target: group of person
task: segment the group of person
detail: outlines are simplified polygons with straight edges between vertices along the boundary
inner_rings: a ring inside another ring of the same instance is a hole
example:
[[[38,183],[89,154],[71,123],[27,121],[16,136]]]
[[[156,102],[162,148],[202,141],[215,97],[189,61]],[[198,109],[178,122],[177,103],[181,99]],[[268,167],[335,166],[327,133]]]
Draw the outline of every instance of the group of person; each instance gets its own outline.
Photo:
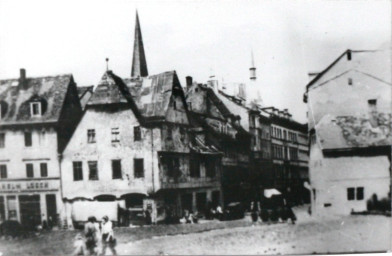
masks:
[[[296,217],[291,207],[284,201],[284,204],[280,206],[275,206],[264,209],[260,206],[260,202],[256,201],[252,201],[250,206],[250,210],[251,216],[253,223],[256,223],[260,216],[260,218],[263,222],[270,221],[276,222],[280,219],[283,221],[290,219],[292,224],[295,224],[296,218]]]
[[[117,254],[115,248],[116,244],[116,240],[114,236],[113,227],[112,223],[106,215],[102,219],[101,223],[98,223],[95,217],[89,217],[87,222],[84,228],[84,239],[81,234],[77,234],[74,245],[75,248],[74,255],[105,255],[108,247],[114,256]]]
[[[223,216],[224,214],[221,206],[219,204],[215,207],[217,208],[211,207],[210,207],[208,211],[209,213],[208,212],[208,217],[206,218],[210,219],[214,219],[223,220]]]
[[[199,215],[197,211],[193,212],[194,211],[188,211],[190,210],[186,209],[185,208],[183,217],[180,219],[180,223],[187,224],[189,224],[198,223],[199,217]]]

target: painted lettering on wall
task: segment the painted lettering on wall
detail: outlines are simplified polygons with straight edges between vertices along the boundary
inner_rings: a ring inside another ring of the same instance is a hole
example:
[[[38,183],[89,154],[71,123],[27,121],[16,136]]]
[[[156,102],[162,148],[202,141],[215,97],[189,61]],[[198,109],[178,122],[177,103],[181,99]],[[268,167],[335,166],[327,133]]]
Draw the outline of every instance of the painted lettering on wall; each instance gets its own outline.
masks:
[[[0,192],[11,192],[16,191],[35,190],[45,190],[49,189],[49,182],[47,181],[33,181],[35,182],[29,181],[25,181],[27,182],[8,182],[0,183]]]

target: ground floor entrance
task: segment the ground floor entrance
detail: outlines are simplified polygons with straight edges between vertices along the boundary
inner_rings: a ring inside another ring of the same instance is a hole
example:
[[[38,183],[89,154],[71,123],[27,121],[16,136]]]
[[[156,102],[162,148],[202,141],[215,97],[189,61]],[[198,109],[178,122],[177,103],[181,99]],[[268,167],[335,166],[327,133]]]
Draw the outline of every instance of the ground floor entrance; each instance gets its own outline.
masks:
[[[59,213],[58,211],[59,207],[58,202],[59,198],[57,193],[37,193],[35,194],[23,194],[17,195],[13,194],[0,195],[0,218],[4,220],[15,220],[21,223],[25,228],[33,230],[39,225],[46,227],[52,227],[56,225],[59,218]]]
[[[197,212],[201,216],[207,216],[212,207],[215,209],[218,205],[223,206],[223,196],[221,188],[217,187],[215,188],[198,188],[176,189],[168,189],[161,192],[160,197],[163,201],[162,207],[169,210],[167,211],[175,217],[181,218],[184,214],[185,211],[193,212],[193,213]]]
[[[33,230],[36,226],[41,224],[41,217],[40,200],[40,196],[38,195],[21,195],[20,197],[19,195],[20,213],[20,221],[23,226]]]

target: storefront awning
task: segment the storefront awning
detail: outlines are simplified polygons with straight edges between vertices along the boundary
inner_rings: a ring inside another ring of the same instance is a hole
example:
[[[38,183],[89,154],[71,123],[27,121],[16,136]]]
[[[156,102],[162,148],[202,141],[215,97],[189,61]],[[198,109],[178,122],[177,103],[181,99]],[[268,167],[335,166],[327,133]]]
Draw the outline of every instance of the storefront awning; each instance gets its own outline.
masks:
[[[131,189],[133,190],[121,191],[116,191],[106,192],[102,191],[102,192],[89,191],[85,191],[82,193],[74,193],[66,195],[64,195],[64,199],[70,201],[83,199],[86,200],[95,200],[103,198],[107,199],[111,198],[114,200],[118,200],[123,199],[127,196],[134,194],[139,195],[148,195],[147,191],[144,189]]]
[[[265,189],[264,191],[264,195],[266,198],[270,198],[274,195],[281,195],[281,194],[278,190],[274,189]]]

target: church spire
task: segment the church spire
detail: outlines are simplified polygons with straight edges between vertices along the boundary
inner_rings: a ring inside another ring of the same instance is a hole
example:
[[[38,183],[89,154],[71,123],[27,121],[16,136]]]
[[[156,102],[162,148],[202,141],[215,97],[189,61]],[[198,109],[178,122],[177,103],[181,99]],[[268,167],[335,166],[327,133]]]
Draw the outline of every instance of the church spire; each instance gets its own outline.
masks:
[[[255,81],[256,79],[256,69],[254,61],[253,49],[251,52],[251,62],[250,75],[250,79],[251,81]]]
[[[135,25],[134,44],[133,55],[132,64],[131,77],[144,77],[148,76],[148,72],[146,59],[144,49],[142,37],[139,20],[138,13],[136,10],[136,20]]]

